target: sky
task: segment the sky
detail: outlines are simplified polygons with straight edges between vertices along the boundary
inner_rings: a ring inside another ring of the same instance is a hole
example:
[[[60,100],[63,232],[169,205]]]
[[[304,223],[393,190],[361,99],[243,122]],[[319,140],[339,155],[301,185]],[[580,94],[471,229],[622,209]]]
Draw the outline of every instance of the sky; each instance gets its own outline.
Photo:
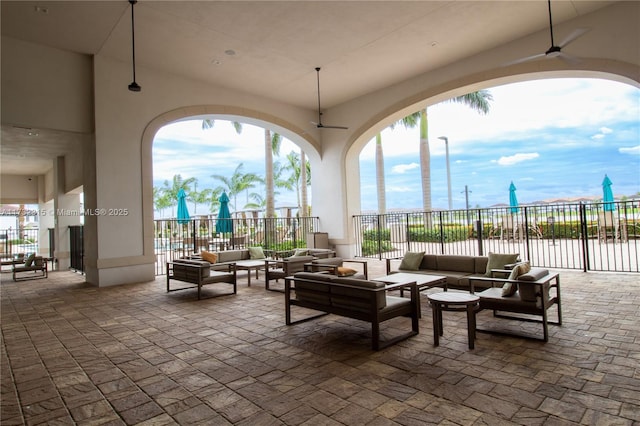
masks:
[[[514,181],[519,202],[525,204],[546,200],[602,196],[602,181],[606,173],[612,181],[615,197],[630,196],[640,193],[640,90],[627,84],[599,79],[546,79],[487,88],[493,97],[489,113],[483,115],[462,104],[446,102],[428,107],[431,162],[432,207],[444,209],[448,207],[445,144],[438,136],[448,137],[453,209],[465,209],[465,186],[468,188],[469,207],[488,207],[509,202],[509,184]],[[229,122],[217,120],[213,129],[201,130],[201,120],[174,123],[166,126],[157,133],[153,146],[154,186],[161,187],[165,179],[171,180],[175,174],[198,178],[198,188],[219,186],[220,182],[212,178],[213,174],[231,176],[238,164],[243,163],[243,171],[264,175],[264,129],[244,124],[242,135],[237,135]],[[382,132],[385,169],[387,209],[421,209],[422,196],[418,150],[419,129],[405,129],[400,125]],[[375,175],[375,139],[360,153],[361,193],[361,208],[364,213],[377,210]],[[296,194],[280,192],[275,207],[296,205]],[[299,152],[299,147],[284,139],[278,160],[285,164],[285,156],[292,151]],[[207,213],[207,207],[199,206],[197,213]],[[247,201],[238,199],[238,211]]]

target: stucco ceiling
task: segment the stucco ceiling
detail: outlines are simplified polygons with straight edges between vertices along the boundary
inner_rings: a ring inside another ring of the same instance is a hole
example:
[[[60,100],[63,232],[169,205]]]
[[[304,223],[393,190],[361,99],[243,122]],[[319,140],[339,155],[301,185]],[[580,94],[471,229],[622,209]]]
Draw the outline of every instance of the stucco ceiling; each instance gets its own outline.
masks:
[[[322,108],[327,108],[531,34],[548,28],[547,2],[543,0],[527,1],[254,1],[142,1],[135,4],[137,81],[144,88],[144,69],[151,68],[254,94],[308,109],[317,109],[315,66],[321,66]],[[114,1],[2,1],[2,34],[18,39],[87,55],[102,55],[125,62],[131,61],[131,6],[127,0]],[[24,129],[8,128],[3,122],[2,141],[2,173],[25,174],[43,173],[42,165],[30,165],[23,154],[14,154],[22,149],[31,150],[33,158],[60,155],[60,150],[69,149],[54,143],[50,147],[35,149],[30,144],[34,137],[24,137]],[[606,6],[611,1],[553,1],[554,25]],[[546,42],[536,50],[516,53],[505,61],[543,52],[548,46]],[[558,42],[569,34],[561,32],[555,35]],[[41,138],[47,136],[47,129],[38,129]],[[19,166],[14,155],[23,155]]]

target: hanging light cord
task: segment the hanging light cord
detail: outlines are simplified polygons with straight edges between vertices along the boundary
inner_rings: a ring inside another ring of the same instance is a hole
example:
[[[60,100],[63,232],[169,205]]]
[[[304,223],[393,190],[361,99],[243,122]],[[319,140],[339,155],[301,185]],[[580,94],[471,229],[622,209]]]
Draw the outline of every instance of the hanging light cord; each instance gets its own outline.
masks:
[[[133,77],[133,81],[128,87],[130,91],[140,92],[141,88],[136,82],[136,77],[135,54],[135,36],[134,13],[134,6],[137,2],[137,0],[128,0],[131,5],[131,22],[132,44],[132,55]]]

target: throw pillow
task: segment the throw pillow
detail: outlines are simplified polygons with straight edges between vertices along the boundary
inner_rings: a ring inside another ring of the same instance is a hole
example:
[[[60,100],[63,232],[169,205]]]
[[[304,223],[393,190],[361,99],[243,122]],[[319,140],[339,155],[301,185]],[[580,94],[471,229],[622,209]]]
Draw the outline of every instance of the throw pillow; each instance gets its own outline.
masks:
[[[519,257],[519,253],[513,254],[503,254],[489,252],[488,260],[485,275],[487,277],[491,277],[491,271],[494,269],[504,269],[504,266],[511,263],[515,263]]]
[[[217,263],[218,255],[215,253],[210,252],[202,250],[201,252],[201,256],[203,260],[207,261],[212,264],[213,264]]]
[[[408,270],[418,270],[421,263],[424,257],[425,252],[406,252],[403,257],[399,269]]]
[[[255,247],[250,247],[248,248],[250,256],[250,259],[265,259],[266,257],[264,253],[263,248],[259,246]]]
[[[502,296],[505,297],[513,296],[518,289],[517,283],[508,282],[503,285],[502,290]],[[510,280],[516,280],[519,275],[520,275],[521,271],[521,264],[517,264],[512,270],[508,278]]]
[[[308,249],[295,249],[294,254],[291,256],[307,256],[309,251]]]
[[[336,268],[336,272],[337,276],[342,277],[352,276],[356,274],[358,272],[355,270],[350,268],[344,267],[338,267]]]
[[[35,253],[32,253],[26,258],[25,262],[25,266],[28,267],[32,266],[33,263],[35,258]]]

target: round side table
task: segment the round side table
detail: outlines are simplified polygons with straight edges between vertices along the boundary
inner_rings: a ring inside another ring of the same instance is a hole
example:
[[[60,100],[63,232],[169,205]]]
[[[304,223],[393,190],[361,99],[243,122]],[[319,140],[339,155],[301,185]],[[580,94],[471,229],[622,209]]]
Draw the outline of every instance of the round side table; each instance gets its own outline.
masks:
[[[429,301],[432,307],[433,314],[434,346],[439,346],[439,336],[443,336],[443,330],[442,311],[467,311],[468,344],[470,349],[474,349],[474,344],[476,327],[475,314],[479,305],[479,297],[475,295],[467,293],[449,292],[440,292],[427,295]]]

